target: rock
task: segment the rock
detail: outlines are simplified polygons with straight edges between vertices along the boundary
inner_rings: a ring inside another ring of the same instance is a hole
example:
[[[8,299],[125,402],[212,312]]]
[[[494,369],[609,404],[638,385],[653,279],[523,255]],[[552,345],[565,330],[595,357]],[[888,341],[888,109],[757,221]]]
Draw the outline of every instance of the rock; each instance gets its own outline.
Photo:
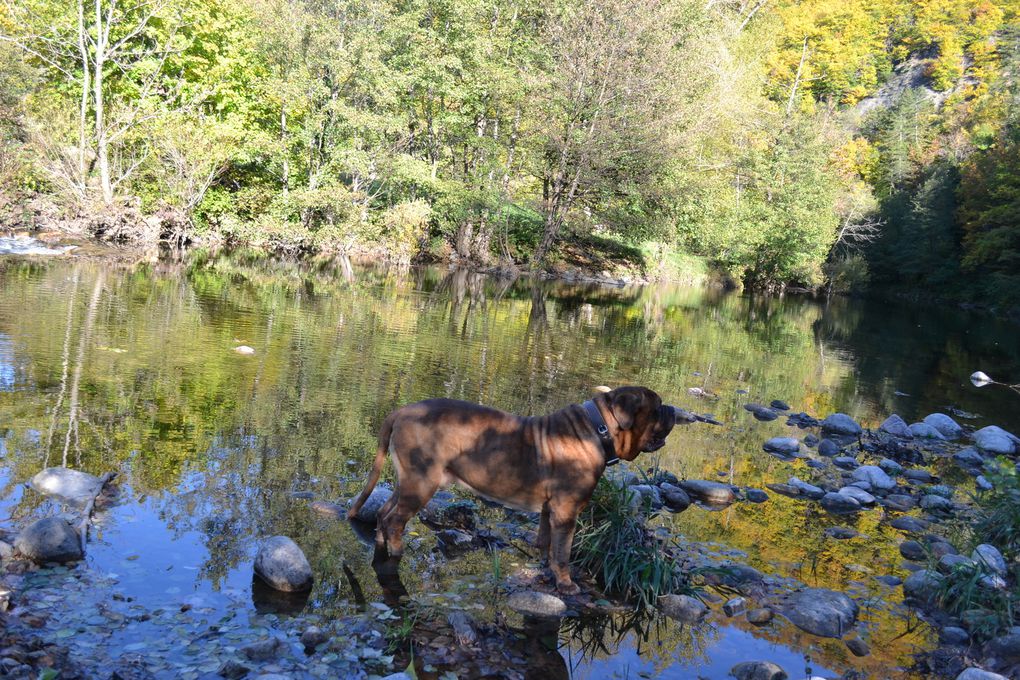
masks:
[[[903,477],[909,480],[924,483],[930,483],[936,479],[931,474],[931,473],[922,469],[910,469],[903,472]]]
[[[778,414],[773,410],[760,404],[750,403],[743,407],[751,413],[757,420],[766,422],[774,420],[778,418]]]
[[[978,582],[981,587],[991,590],[1004,590],[1007,586],[1006,580],[1001,576],[997,574],[992,574],[981,577]]]
[[[240,651],[249,659],[253,661],[266,661],[274,658],[286,650],[286,644],[280,640],[275,638],[268,638],[242,647]]]
[[[960,438],[963,434],[963,428],[952,418],[946,414],[938,413],[934,413],[924,417],[923,422],[933,427],[947,440],[955,440]]]
[[[916,504],[915,499],[911,496],[900,494],[890,494],[880,501],[883,506],[894,511],[906,512],[914,508]]]
[[[707,606],[697,598],[685,595],[669,594],[660,597],[658,604],[660,610],[664,615],[684,623],[694,623],[700,620],[707,612]]]
[[[801,429],[805,429],[811,427],[815,427],[819,425],[819,421],[806,413],[800,412],[801,413],[789,414],[787,421],[787,425],[796,426]]]
[[[821,469],[827,467],[827,463],[823,461],[814,459],[808,459],[806,462],[807,466],[816,469]]]
[[[777,399],[770,401],[770,408],[780,411],[786,411],[790,410],[790,406],[782,400]]]
[[[310,503],[310,508],[315,512],[326,517],[337,519],[345,518],[347,513],[346,509],[342,506],[337,504],[319,500]]]
[[[852,478],[856,480],[868,482],[872,488],[882,490],[890,490],[896,487],[895,481],[891,479],[887,473],[877,466],[871,465],[866,465],[856,468],[852,473]]]
[[[307,559],[298,545],[291,539],[285,536],[274,536],[263,542],[255,558],[254,567],[255,573],[272,588],[286,592],[302,592],[311,589],[313,581],[313,574]]]
[[[895,461],[888,458],[884,458],[879,461],[878,466],[884,471],[891,476],[895,476],[903,473],[904,469],[900,464]]]
[[[820,502],[821,506],[827,511],[834,514],[850,514],[861,510],[861,504],[853,497],[839,493],[828,492],[824,494]]]
[[[4,562],[12,559],[14,555],[14,549],[13,545],[4,541],[0,541],[0,562]]]
[[[435,527],[450,527],[470,531],[475,529],[477,521],[477,505],[474,501],[466,499],[457,500],[451,493],[440,490],[418,514],[422,520]]]
[[[890,526],[897,529],[911,533],[923,533],[929,526],[929,522],[914,517],[906,516],[902,516],[896,518],[890,522]]]
[[[856,657],[864,657],[870,655],[870,648],[861,638],[852,638],[845,641],[847,647]]]
[[[799,498],[802,496],[799,488],[788,484],[780,483],[770,483],[765,486],[771,490],[782,495],[794,498]]]
[[[983,491],[989,491],[993,490],[994,486],[990,483],[984,475],[978,475],[975,480],[975,485],[978,490]]]
[[[654,510],[662,508],[664,504],[658,487],[646,484],[640,484],[629,487],[641,496],[642,504],[647,508]]]
[[[899,549],[900,553],[905,559],[919,562],[927,560],[927,552],[922,544],[913,540],[908,540],[900,544]]]
[[[821,488],[803,481],[794,476],[789,479],[787,483],[798,490],[801,495],[814,500],[818,500],[825,496],[826,492]]]
[[[535,591],[516,591],[509,596],[506,603],[510,608],[524,615],[543,617],[561,617],[565,615],[567,610],[564,601],[553,595]]]
[[[438,540],[445,551],[462,551],[471,547],[474,541],[474,537],[469,533],[456,529],[449,528],[438,531],[437,536]]]
[[[936,598],[938,590],[941,584],[942,578],[937,572],[922,569],[912,574],[904,581],[903,586],[904,595],[914,599],[924,604],[930,604]]]
[[[249,346],[245,345],[240,345],[235,347],[233,351],[241,355],[250,356],[256,354],[255,349]]]
[[[451,612],[447,615],[447,621],[454,630],[454,636],[460,646],[469,646],[477,643],[477,635],[474,624],[470,617],[464,612],[455,610]]]
[[[368,523],[375,523],[379,511],[393,493],[391,489],[379,486],[377,486],[371,493],[354,517],[356,520]]]
[[[849,470],[853,470],[858,467],[858,463],[855,458],[848,456],[838,456],[833,458],[833,464],[840,469]]]
[[[879,430],[886,433],[900,438],[909,439],[914,438],[906,422],[899,416],[894,414],[890,416],[880,425]]]
[[[681,512],[687,509],[691,505],[691,500],[687,493],[681,488],[670,483],[664,482],[659,486],[662,500],[667,508],[673,512]]]
[[[895,587],[901,585],[903,581],[900,577],[892,575],[882,575],[875,577],[875,581],[876,580],[883,584],[891,587]]]
[[[726,615],[730,617],[744,613],[746,610],[746,599],[742,597],[734,597],[724,603],[723,610]]]
[[[940,639],[943,644],[952,645],[966,645],[969,641],[969,634],[963,628],[952,626],[944,627],[940,632]]]
[[[39,493],[50,496],[54,496],[74,504],[84,505],[93,499],[101,492],[102,481],[96,476],[83,472],[62,467],[50,467],[42,470],[35,475],[30,482],[30,486]]]
[[[975,668],[968,668],[959,674],[956,678],[956,680],[1008,680],[1006,677],[995,673]]]
[[[844,527],[829,527],[824,530],[824,534],[832,538],[839,540],[845,540],[857,537],[859,534],[856,530]]]
[[[959,451],[953,455],[953,459],[962,467],[966,469],[979,468],[983,466],[984,462],[984,456],[975,447],[967,447]]]
[[[979,449],[986,453],[997,455],[1013,455],[1017,450],[1017,445],[1020,444],[1020,439],[1001,428],[997,426],[988,426],[976,431],[971,436]]]
[[[760,503],[768,501],[769,497],[765,491],[755,488],[748,488],[745,492],[745,497],[749,502]]]
[[[919,504],[921,508],[933,512],[951,512],[954,507],[952,501],[942,496],[933,494],[928,494],[921,497]]]
[[[985,658],[993,658],[997,660],[997,667],[1000,668],[1020,663],[1020,634],[1013,633],[996,637],[988,641],[984,646],[983,651]]]
[[[853,486],[847,486],[840,489],[838,493],[848,496],[854,499],[863,506],[866,505],[873,505],[877,502],[874,496],[859,487]]]
[[[790,457],[798,453],[800,449],[800,443],[796,438],[790,437],[775,437],[768,440],[763,444],[763,448],[766,452],[778,454]]]
[[[58,517],[49,517],[35,521],[21,532],[15,540],[14,547],[25,556],[39,564],[50,562],[62,563],[80,560],[84,557],[83,548],[80,543],[79,535],[67,521]]]
[[[229,680],[238,680],[248,674],[252,669],[232,659],[223,663],[217,672],[217,674]]]
[[[938,567],[941,572],[946,573],[950,572],[957,567],[963,565],[971,565],[974,563],[972,559],[958,554],[946,554],[939,557]]]
[[[822,431],[847,436],[855,436],[860,435],[863,431],[860,425],[849,416],[842,413],[837,413],[827,416],[821,423]]]
[[[822,439],[818,445],[818,454],[827,457],[834,457],[840,452],[841,448],[837,443],[830,439]]]
[[[980,544],[974,550],[971,556],[974,561],[985,566],[994,573],[1003,576],[1007,574],[1007,565],[1003,556],[999,550],[990,544]]]
[[[787,680],[788,676],[786,672],[779,666],[773,663],[765,661],[740,662],[731,669],[730,674],[738,680]]]
[[[699,480],[685,480],[680,482],[679,486],[694,499],[710,504],[728,504],[734,502],[735,498],[735,494],[729,485],[713,481]]]
[[[329,640],[329,636],[316,626],[308,626],[300,637],[300,641],[306,650],[313,649]]]
[[[637,474],[622,466],[609,467],[605,474],[606,477],[610,482],[619,487],[631,486],[640,483],[640,479]]]
[[[945,437],[933,426],[927,423],[913,423],[908,427],[915,439],[945,440]]]
[[[859,609],[856,603],[843,593],[819,588],[809,588],[793,594],[786,603],[783,613],[793,624],[805,631],[822,637],[841,638],[847,631],[851,630],[857,617]]]
[[[818,446],[819,442],[819,438],[812,433],[808,433],[804,438],[802,443],[806,446],[812,448]]]
[[[933,556],[938,559],[945,555],[956,555],[958,550],[943,538],[929,535],[924,538],[929,541],[929,548]]]
[[[411,676],[404,672],[397,672],[386,676],[381,678],[381,680],[414,680]]]
[[[774,615],[772,609],[765,607],[751,609],[747,612],[746,617],[749,622],[756,625],[763,625],[769,623],[772,619]]]

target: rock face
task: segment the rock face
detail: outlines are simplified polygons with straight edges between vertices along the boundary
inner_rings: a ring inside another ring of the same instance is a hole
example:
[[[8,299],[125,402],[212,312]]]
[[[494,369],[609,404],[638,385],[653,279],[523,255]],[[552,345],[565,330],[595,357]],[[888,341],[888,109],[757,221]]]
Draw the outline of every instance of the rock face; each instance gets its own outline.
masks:
[[[666,616],[685,623],[693,623],[699,621],[707,612],[707,607],[697,598],[685,595],[669,594],[659,598],[659,608]]]
[[[869,465],[864,465],[853,470],[852,477],[855,480],[868,482],[873,489],[884,490],[891,490],[896,487],[896,483],[887,473],[877,466]]]
[[[768,453],[778,454],[782,456],[791,457],[798,453],[800,449],[800,443],[796,438],[790,437],[776,437],[768,440],[764,443],[763,448]]]
[[[854,626],[859,610],[857,604],[845,594],[825,589],[810,588],[793,594],[784,607],[783,614],[795,625],[805,631],[823,637],[840,638]]]
[[[963,428],[952,418],[946,414],[938,413],[934,413],[924,417],[923,422],[933,427],[940,432],[941,435],[948,440],[955,440],[960,438],[963,434]]]
[[[78,534],[68,522],[58,517],[49,517],[36,521],[24,529],[18,536],[14,544],[15,548],[27,557],[40,564],[50,562],[62,563],[82,559],[84,555]]]
[[[517,591],[510,595],[507,601],[508,606],[519,613],[532,616],[547,617],[563,617],[566,612],[566,605],[562,600],[553,595],[535,591]]]
[[[856,499],[848,495],[830,492],[825,494],[821,499],[820,503],[824,509],[833,514],[848,514],[860,511],[862,506]]]
[[[909,439],[914,438],[906,422],[898,414],[893,414],[886,419],[879,427],[880,431],[900,438]]]
[[[51,467],[44,469],[35,475],[30,482],[31,487],[44,495],[55,496],[61,499],[72,503],[84,505],[98,494],[101,489],[101,480],[96,476],[76,470],[60,467]]]
[[[313,582],[312,570],[303,552],[293,540],[285,536],[275,536],[266,540],[261,546],[257,554],[254,565],[254,572],[272,588],[286,592],[301,592],[309,590]]]
[[[717,482],[702,480],[684,480],[679,483],[680,487],[695,500],[699,500],[706,503],[719,505],[732,503],[735,499],[735,494],[729,485]]]
[[[753,661],[740,663],[734,666],[729,674],[738,680],[787,680],[788,676],[786,672],[779,666],[773,663],[764,661]]]
[[[825,432],[847,436],[857,436],[863,432],[861,426],[848,415],[841,413],[835,413],[824,419],[821,423],[822,430]]]
[[[988,426],[973,433],[972,437],[978,448],[985,452],[997,455],[1012,455],[1016,452],[1020,439],[1008,432],[997,426]]]
[[[355,516],[357,520],[368,523],[375,523],[377,518],[378,513],[381,508],[393,493],[391,489],[377,486],[366,500]]]

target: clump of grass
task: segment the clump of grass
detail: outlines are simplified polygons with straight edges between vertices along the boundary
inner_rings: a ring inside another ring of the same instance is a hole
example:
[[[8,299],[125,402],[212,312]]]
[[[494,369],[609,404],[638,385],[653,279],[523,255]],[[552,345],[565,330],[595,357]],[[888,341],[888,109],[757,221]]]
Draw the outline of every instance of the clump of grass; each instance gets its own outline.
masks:
[[[974,526],[974,535],[983,543],[988,543],[997,547],[1009,562],[1013,562],[1020,551],[1020,478],[1014,465],[1007,462],[999,462],[986,470],[986,476],[993,485],[993,489],[978,498],[979,513]]]
[[[640,497],[629,488],[616,485],[601,478],[589,504],[579,518],[573,548],[572,558],[575,565],[592,573],[603,589],[612,594],[634,602],[642,608],[652,607],[660,596],[671,593],[690,593],[694,591],[688,575],[681,567],[675,555],[677,547],[672,541],[659,538],[645,524],[651,513],[649,506],[640,502]]]

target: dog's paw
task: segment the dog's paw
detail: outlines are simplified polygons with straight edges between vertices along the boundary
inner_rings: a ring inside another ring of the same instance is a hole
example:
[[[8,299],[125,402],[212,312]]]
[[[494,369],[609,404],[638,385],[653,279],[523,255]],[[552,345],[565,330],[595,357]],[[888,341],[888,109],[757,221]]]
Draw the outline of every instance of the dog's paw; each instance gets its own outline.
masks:
[[[564,583],[558,583],[556,588],[559,593],[563,595],[575,595],[580,593],[580,589],[575,583],[571,582]]]

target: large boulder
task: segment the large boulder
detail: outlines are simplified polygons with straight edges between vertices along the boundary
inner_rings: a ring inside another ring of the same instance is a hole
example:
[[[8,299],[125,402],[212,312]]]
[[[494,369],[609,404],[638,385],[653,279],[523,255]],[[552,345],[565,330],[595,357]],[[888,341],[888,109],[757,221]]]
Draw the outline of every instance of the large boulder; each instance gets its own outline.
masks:
[[[703,480],[684,480],[679,483],[680,487],[693,498],[709,504],[718,505],[728,504],[734,502],[735,498],[735,494],[729,485],[718,482]]]
[[[355,515],[354,519],[368,523],[374,523],[376,522],[379,511],[393,493],[391,489],[377,486],[371,493],[364,503]]]
[[[872,489],[885,490],[891,490],[896,487],[896,483],[887,473],[877,466],[871,465],[863,465],[853,470],[851,475],[854,480],[868,482]]]
[[[522,614],[531,616],[556,618],[564,616],[567,610],[566,605],[561,599],[553,595],[536,591],[516,591],[509,596],[507,603],[510,608]]]
[[[906,422],[898,414],[893,414],[886,419],[879,427],[880,431],[884,432],[893,436],[910,440],[913,436]]]
[[[841,413],[835,413],[825,418],[821,423],[821,427],[824,432],[847,436],[855,436],[860,435],[863,431],[862,427],[848,415]]]
[[[263,542],[257,554],[254,565],[254,572],[272,588],[286,592],[303,592],[312,588],[313,576],[310,564],[299,546],[287,536],[274,536]]]
[[[963,434],[963,428],[951,417],[945,414],[939,413],[932,413],[924,418],[923,422],[932,426],[941,433],[942,436],[948,440],[955,440],[960,438]]]
[[[773,663],[765,661],[741,662],[731,669],[730,674],[737,680],[787,680],[788,676],[786,672],[779,666]]]
[[[52,562],[61,563],[80,560],[84,557],[79,535],[67,521],[58,517],[48,517],[33,522],[20,533],[14,543],[14,547],[25,556],[39,564]]]
[[[840,638],[852,629],[859,611],[858,605],[846,595],[835,591],[817,588],[809,588],[793,594],[784,606],[783,613],[794,625],[809,633],[823,637]]]
[[[33,477],[29,483],[32,488],[42,494],[55,497],[73,504],[85,505],[99,494],[103,482],[96,476],[83,472],[62,467],[50,467],[42,470]]]
[[[978,448],[987,453],[998,455],[1013,455],[1017,450],[1020,441],[1017,437],[997,426],[988,426],[974,432],[972,437]]]

